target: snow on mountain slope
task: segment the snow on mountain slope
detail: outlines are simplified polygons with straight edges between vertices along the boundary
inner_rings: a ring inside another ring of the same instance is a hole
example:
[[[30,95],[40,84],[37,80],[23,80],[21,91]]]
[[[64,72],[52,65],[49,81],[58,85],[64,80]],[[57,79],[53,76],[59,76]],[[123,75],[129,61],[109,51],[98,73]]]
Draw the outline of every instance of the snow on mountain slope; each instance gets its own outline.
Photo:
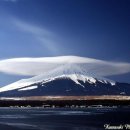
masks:
[[[30,87],[22,88],[17,91],[23,91],[30,90],[38,88],[37,86],[32,86]]]
[[[52,81],[58,78],[60,79],[64,78],[65,79],[70,79],[76,83],[74,84],[78,84],[83,87],[85,87],[78,81],[83,81],[84,83],[87,82],[90,84],[95,84],[95,86],[97,81],[98,81],[104,84],[108,84],[108,83],[112,85],[112,86],[115,85],[115,82],[104,78],[92,76],[87,73],[82,67],[76,65],[76,64],[72,66],[71,64],[67,64],[66,66],[66,64],[58,68],[54,69],[48,73],[44,73],[41,75],[37,76],[27,79],[23,79],[16,82],[0,88],[0,92],[3,92],[12,90],[19,89],[19,91],[23,90],[36,89],[36,85],[33,89],[33,87],[29,88],[30,87],[24,88],[27,86],[37,83],[42,82],[42,84]]]

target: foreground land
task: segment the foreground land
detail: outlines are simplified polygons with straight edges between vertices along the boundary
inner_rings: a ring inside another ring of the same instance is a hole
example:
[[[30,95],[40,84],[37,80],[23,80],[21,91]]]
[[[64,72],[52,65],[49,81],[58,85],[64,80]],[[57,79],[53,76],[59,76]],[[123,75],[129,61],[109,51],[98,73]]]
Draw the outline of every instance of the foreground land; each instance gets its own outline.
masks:
[[[34,107],[38,106],[49,107],[63,107],[80,106],[86,106],[86,107],[91,105],[95,106],[93,105],[111,106],[126,106],[130,105],[130,97],[128,96],[37,96],[33,97],[21,97],[23,98],[18,97],[12,98],[14,97],[8,98],[0,98],[0,107],[20,106],[29,106]]]

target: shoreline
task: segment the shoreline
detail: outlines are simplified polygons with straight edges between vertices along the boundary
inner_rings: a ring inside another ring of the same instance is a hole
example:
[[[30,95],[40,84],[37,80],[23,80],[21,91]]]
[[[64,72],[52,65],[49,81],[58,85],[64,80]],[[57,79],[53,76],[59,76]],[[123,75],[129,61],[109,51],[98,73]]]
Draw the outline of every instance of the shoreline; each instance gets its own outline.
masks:
[[[130,106],[130,96],[36,96],[34,97],[6,97],[0,98],[0,107],[20,106],[22,106],[39,107],[41,106],[42,107],[80,107],[97,106],[116,106]]]

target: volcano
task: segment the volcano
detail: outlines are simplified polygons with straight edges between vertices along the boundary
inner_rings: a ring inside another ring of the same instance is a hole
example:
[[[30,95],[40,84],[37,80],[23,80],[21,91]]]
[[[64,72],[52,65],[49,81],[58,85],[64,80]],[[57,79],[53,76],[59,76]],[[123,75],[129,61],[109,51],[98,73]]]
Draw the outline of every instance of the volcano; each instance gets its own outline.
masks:
[[[51,60],[46,58],[44,59],[39,59],[37,60],[44,61],[42,68],[44,71],[40,72],[40,75],[32,77],[33,78],[23,79],[16,82],[0,88],[0,97],[23,97],[42,96],[102,96],[106,95],[110,96],[115,95],[122,96],[129,96],[130,94],[130,84],[116,82],[94,74],[93,72],[97,71],[96,70],[93,66],[91,68],[91,65],[93,65],[94,60],[92,60],[80,57],[70,56],[72,57],[62,57],[54,58]],[[58,59],[57,64],[53,64],[52,61],[53,61]],[[35,67],[35,71],[39,71],[39,67]],[[91,63],[85,64],[84,61],[86,62],[91,61]],[[102,68],[100,64],[100,69],[105,71],[103,67]],[[24,61],[26,60],[28,59],[24,59]],[[91,72],[90,70],[92,70],[92,73]],[[108,70],[107,73],[109,73]],[[61,63],[62,60],[62,65]],[[51,68],[50,70],[48,69]]]

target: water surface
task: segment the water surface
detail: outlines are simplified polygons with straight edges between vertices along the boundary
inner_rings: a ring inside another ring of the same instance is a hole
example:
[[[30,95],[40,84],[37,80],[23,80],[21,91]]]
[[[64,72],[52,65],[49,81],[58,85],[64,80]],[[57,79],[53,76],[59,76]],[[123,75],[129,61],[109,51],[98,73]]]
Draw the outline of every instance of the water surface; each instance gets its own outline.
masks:
[[[0,108],[0,129],[3,130],[101,130],[105,129],[104,126],[105,124],[118,125],[122,124],[120,125],[130,124],[130,108],[126,107],[126,108],[80,108],[47,108],[49,109],[41,108]]]

